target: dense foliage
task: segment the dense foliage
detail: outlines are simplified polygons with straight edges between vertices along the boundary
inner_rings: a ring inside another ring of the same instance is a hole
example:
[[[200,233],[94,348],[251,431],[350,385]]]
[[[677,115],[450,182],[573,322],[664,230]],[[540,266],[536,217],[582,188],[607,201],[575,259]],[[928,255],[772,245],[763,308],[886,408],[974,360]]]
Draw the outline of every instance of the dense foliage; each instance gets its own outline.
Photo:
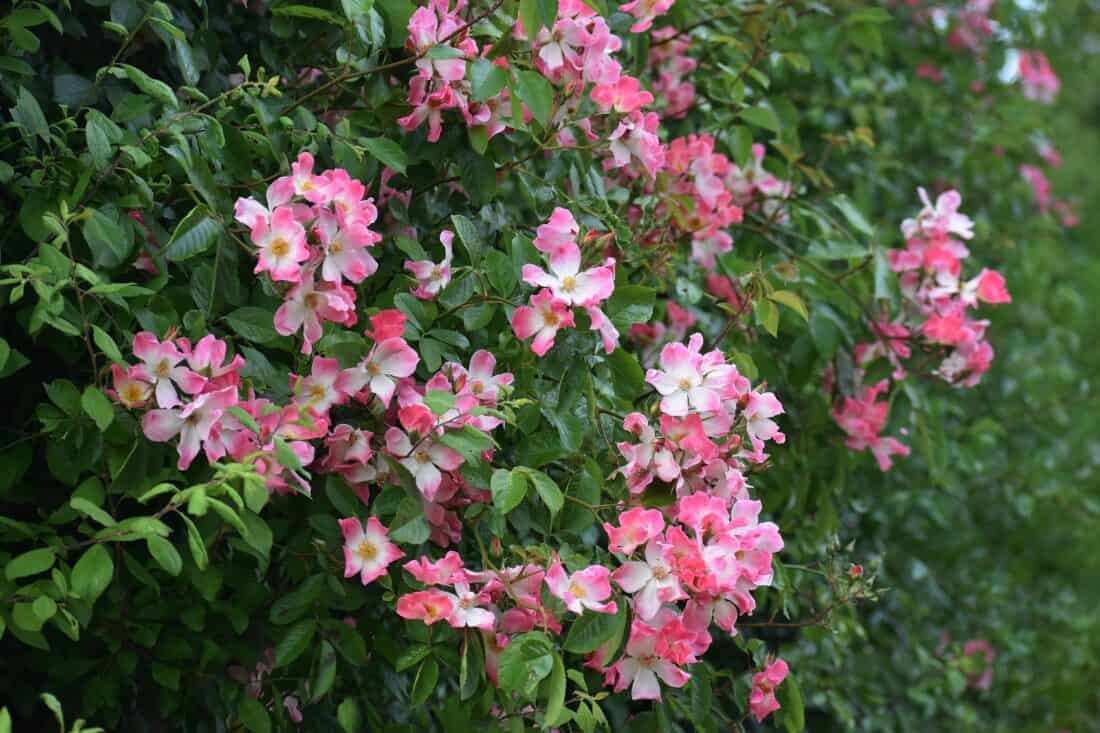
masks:
[[[1096,428],[1090,382],[1100,355],[1087,337],[1099,274],[1085,247],[1091,206],[1100,25],[1086,3],[1002,1],[862,3],[525,0],[173,3],[126,0],[18,2],[0,18],[1,178],[0,375],[6,388],[0,449],[0,730],[138,730],[837,730],[1091,730],[1099,713],[1096,600]]]

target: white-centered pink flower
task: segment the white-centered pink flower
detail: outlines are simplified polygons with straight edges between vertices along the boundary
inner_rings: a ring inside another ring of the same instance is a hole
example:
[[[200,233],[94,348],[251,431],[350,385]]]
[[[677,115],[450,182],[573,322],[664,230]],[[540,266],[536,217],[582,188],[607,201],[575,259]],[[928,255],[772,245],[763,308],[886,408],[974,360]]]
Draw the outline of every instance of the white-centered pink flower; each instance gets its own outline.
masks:
[[[286,301],[276,312],[274,320],[275,330],[282,335],[292,335],[301,329],[303,333],[302,354],[312,354],[312,345],[323,335],[323,321],[330,321],[347,326],[354,325],[357,317],[355,311],[355,291],[348,287],[324,282],[316,284],[312,272],[305,272],[301,280],[288,292]]]
[[[301,264],[310,258],[310,254],[305,231],[301,224],[295,217],[293,209],[286,206],[280,206],[273,211],[270,220],[257,219],[251,233],[252,242],[259,248],[258,260],[254,270],[256,274],[267,271],[273,280],[279,281],[296,282],[300,278]]]
[[[636,619],[633,623],[624,656],[610,669],[610,676],[615,679],[615,691],[620,692],[630,687],[632,700],[661,700],[660,681],[674,688],[683,687],[691,676],[673,662],[658,653],[660,630]]]
[[[365,526],[356,518],[347,518],[338,520],[344,537],[345,577],[351,578],[358,574],[364,586],[387,572],[387,566],[404,556],[403,552],[391,542],[388,536],[388,530],[377,518],[372,516],[367,521]]]
[[[152,410],[143,416],[142,423],[144,435],[155,442],[166,442],[178,436],[178,469],[186,470],[199,452],[203,442],[210,437],[212,430],[227,408],[236,404],[238,399],[236,387],[227,387],[220,390],[203,394],[182,408]]]
[[[398,427],[390,427],[385,434],[387,452],[396,458],[411,474],[419,490],[428,501],[434,501],[443,479],[443,472],[457,470],[462,464],[464,460],[460,454],[427,436],[419,437],[414,441],[410,435]]]
[[[645,380],[663,396],[659,407],[666,415],[683,416],[691,412],[717,412],[722,409],[722,402],[738,374],[735,367],[726,363],[721,351],[714,350],[704,355],[700,353],[703,343],[703,336],[697,332],[690,337],[688,345],[677,343],[666,344],[660,355],[660,369],[649,369]]]
[[[608,551],[631,555],[637,547],[644,545],[652,539],[659,537],[665,526],[663,514],[657,509],[646,509],[642,507],[635,507],[620,514],[618,518],[620,526],[616,527],[606,521],[603,526],[609,537]]]
[[[647,621],[653,618],[664,604],[673,602],[687,597],[665,555],[665,547],[656,537],[648,541],[645,548],[645,561],[628,561],[615,570],[611,577],[626,593],[633,595],[633,608],[637,617]]]
[[[587,609],[600,613],[617,613],[617,604],[613,601],[605,601],[611,596],[610,569],[599,565],[593,565],[568,575],[556,556],[545,576],[545,582],[553,595],[563,601],[568,609],[574,613],[581,614]]]
[[[526,283],[535,287],[549,288],[555,298],[571,306],[583,306],[594,305],[610,297],[614,289],[614,272],[610,267],[602,266],[580,271],[582,257],[580,249],[576,244],[559,246],[551,255],[549,261],[550,269],[549,273],[536,265],[526,263],[522,269],[523,278]]]
[[[377,396],[384,406],[388,407],[396,389],[398,380],[409,377],[414,373],[420,357],[402,337],[391,337],[382,341],[375,346],[360,365],[368,380],[367,387],[371,393]]]
[[[197,394],[203,390],[206,380],[190,369],[180,364],[185,358],[185,354],[170,340],[160,341],[150,332],[143,331],[136,334],[133,340],[133,351],[136,357],[142,361],[134,375],[144,379],[154,385],[156,400],[160,408],[171,408],[181,404],[176,386],[189,394]]]
[[[517,337],[523,340],[534,337],[531,345],[532,351],[541,357],[552,347],[559,329],[575,326],[574,315],[567,302],[555,298],[551,290],[543,289],[531,298],[530,305],[517,308],[513,314],[511,324]]]
[[[539,251],[551,256],[559,250],[570,245],[575,245],[579,232],[579,226],[571,211],[561,207],[556,207],[547,223],[540,225],[537,229],[533,244]]]
[[[435,298],[451,281],[451,266],[453,255],[452,243],[455,233],[445,230],[439,236],[445,252],[443,260],[437,264],[431,260],[413,261],[406,261],[404,266],[418,281],[417,287],[412,290],[412,294],[419,298],[427,300]]]

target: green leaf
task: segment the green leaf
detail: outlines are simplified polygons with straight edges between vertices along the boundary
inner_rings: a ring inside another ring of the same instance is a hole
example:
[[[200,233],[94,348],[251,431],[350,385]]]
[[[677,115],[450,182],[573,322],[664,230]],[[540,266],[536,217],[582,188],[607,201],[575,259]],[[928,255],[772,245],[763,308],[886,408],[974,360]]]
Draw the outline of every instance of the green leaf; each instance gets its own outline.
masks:
[[[82,227],[82,232],[93,255],[95,266],[110,269],[118,266],[127,260],[132,250],[133,240],[131,231],[119,224],[117,220],[96,209],[89,209],[89,214]]]
[[[182,569],[182,558],[172,543],[167,539],[157,536],[151,536],[145,539],[150,553],[159,566],[170,575],[178,576]]]
[[[268,310],[259,307],[246,306],[237,309],[225,316],[225,321],[233,331],[247,340],[257,343],[266,343],[275,339],[280,335],[274,330],[273,319],[273,314]]]
[[[484,58],[477,58],[468,66],[468,74],[471,84],[471,102],[481,102],[494,97],[507,85],[508,77],[506,70]]]
[[[344,733],[359,733],[362,722],[362,717],[358,703],[353,699],[349,698],[342,701],[338,707],[337,712],[337,720]]]
[[[482,452],[491,448],[492,442],[489,437],[479,430],[467,424],[458,430],[449,430],[439,437],[439,442],[457,452],[467,461],[474,462],[481,460]]]
[[[72,591],[86,601],[93,603],[104,592],[111,582],[114,572],[114,563],[107,548],[101,544],[95,544],[85,552],[73,567],[71,582]]]
[[[47,547],[28,551],[10,560],[5,568],[5,575],[8,580],[14,580],[44,572],[52,567],[56,558],[55,550],[51,547]]]
[[[6,706],[0,709],[0,733],[12,733],[12,724],[10,715]]]
[[[516,269],[510,257],[496,249],[489,249],[484,256],[487,277],[492,287],[503,297],[509,297],[516,287],[518,280]]]
[[[559,654],[555,652],[553,656],[553,664],[551,674],[546,683],[546,706],[544,712],[544,727],[553,727],[559,724],[559,719],[565,711],[564,705],[566,690],[566,676],[563,662]]]
[[[534,38],[542,27],[552,30],[557,19],[559,0],[520,0],[520,18],[529,38]]]
[[[498,677],[500,688],[507,694],[518,692],[532,698],[537,685],[551,673],[553,665],[552,654],[552,646],[546,635],[540,632],[529,632],[514,638],[501,654],[499,662]]]
[[[527,490],[527,482],[522,472],[518,471],[509,471],[505,469],[497,469],[493,474],[490,485],[494,506],[503,513],[507,514],[517,507],[525,498]]]
[[[88,112],[85,130],[86,141],[95,169],[100,172],[107,167],[112,157],[111,122],[106,116],[99,112],[93,110]]]
[[[523,473],[534,485],[537,492],[550,511],[553,516],[562,510],[564,498],[560,488],[550,477],[541,471],[523,468]]]
[[[417,707],[422,706],[435,689],[438,681],[439,673],[439,664],[434,658],[428,658],[420,665],[413,683],[410,695],[410,703]]]
[[[788,675],[777,691],[777,697],[783,710],[784,724],[788,733],[797,733],[805,729],[805,722],[804,703],[800,689],[793,675]]]
[[[524,70],[516,70],[513,90],[519,100],[526,104],[532,115],[544,129],[548,128],[553,109],[554,99],[553,88],[547,79],[536,71]]]
[[[336,14],[324,9],[305,5],[287,5],[289,6],[274,7],[269,11],[275,16],[293,17],[319,21],[343,27],[347,22],[345,19]]]
[[[632,401],[642,394],[645,390],[645,373],[635,355],[624,349],[620,348],[605,357],[610,370],[612,386],[619,396]]]
[[[93,324],[92,326],[93,340],[96,345],[105,356],[113,362],[120,364],[124,362],[122,354],[117,344],[111,336],[100,327]]]
[[[13,605],[11,610],[12,620],[16,629],[21,629],[30,632],[38,632],[43,626],[43,620],[35,613],[33,603],[23,602],[18,602]]]
[[[321,645],[319,662],[310,687],[311,701],[317,702],[331,691],[335,681],[337,668],[337,659],[335,649],[328,641],[323,641]]]
[[[192,520],[183,513],[178,513],[178,515],[185,524],[188,532],[188,543],[191,554],[197,568],[201,571],[206,569],[208,565],[208,555],[203,537]]]
[[[163,82],[152,78],[143,71],[129,64],[120,64],[110,70],[112,74],[120,78],[124,76],[128,79],[143,92],[162,104],[178,110],[179,102],[170,86]]]
[[[430,535],[430,528],[424,515],[422,505],[414,498],[407,496],[400,502],[399,509],[394,519],[390,524],[391,529],[389,535],[394,542],[412,545],[420,545],[427,541]]]
[[[840,344],[842,336],[841,332],[831,317],[818,307],[810,317],[809,324],[810,335],[819,354],[828,360],[835,354]]]
[[[619,330],[625,332],[634,324],[648,322],[652,317],[656,295],[656,291],[652,288],[636,285],[617,286],[611,298],[607,302],[605,312]]]
[[[398,672],[404,671],[418,664],[426,658],[431,652],[431,647],[425,644],[413,644],[403,651],[394,664],[394,669]]]
[[[268,733],[272,730],[270,717],[266,708],[259,700],[246,695],[242,697],[238,707],[238,717],[245,728],[253,733]]]
[[[789,307],[801,316],[803,320],[808,322],[809,318],[805,305],[801,297],[792,291],[784,290],[779,290],[772,293],[767,297],[771,300]]]
[[[441,416],[455,407],[455,395],[451,392],[440,390],[434,390],[428,389],[424,396],[424,404],[437,416]]]
[[[471,264],[476,266],[480,261],[484,248],[484,244],[477,229],[469,219],[459,214],[453,214],[451,219],[458,237],[467,251]]]
[[[275,664],[277,668],[287,666],[298,658],[309,646],[317,630],[317,622],[312,619],[303,619],[289,628],[275,646]]]
[[[376,0],[376,6],[386,22],[386,36],[388,48],[399,48],[405,45],[405,41],[408,37],[408,23],[415,10],[413,3],[408,0]]]
[[[46,706],[53,714],[58,723],[60,730],[65,731],[65,720],[61,704],[57,698],[53,694],[47,693],[41,693],[40,698]]]
[[[834,197],[832,200],[833,205],[839,210],[851,226],[861,233],[869,237],[874,236],[874,230],[862,213],[850,200],[847,196],[841,194]]]
[[[80,497],[74,497],[70,500],[69,504],[74,510],[90,518],[105,527],[112,527],[117,525],[116,520],[107,512],[87,499]]]
[[[408,163],[408,158],[403,148],[396,142],[390,139],[382,137],[362,138],[360,141],[363,146],[370,154],[384,165],[396,171],[401,174],[405,174]]]
[[[166,259],[173,262],[180,262],[209,250],[218,240],[222,232],[221,225],[205,213],[205,207],[196,206],[179,222],[162,253]]]
[[[758,300],[755,305],[755,312],[757,323],[762,326],[767,332],[773,336],[777,336],[779,321],[779,314],[778,307],[772,302],[768,300]]]
[[[480,634],[467,632],[464,639],[459,678],[460,697],[463,701],[472,698],[479,687],[484,675],[484,659]]]
[[[780,131],[780,125],[777,117],[774,111],[769,107],[762,105],[746,108],[740,111],[740,116],[747,122],[756,126],[770,130],[777,133]]]
[[[96,387],[89,385],[85,389],[81,398],[81,404],[84,412],[92,418],[101,432],[106,430],[114,421],[114,404]]]
[[[890,266],[889,259],[885,249],[881,247],[876,247],[874,253],[874,299],[879,300],[893,300],[894,292],[893,286],[896,282],[896,276]]]
[[[35,97],[23,87],[19,87],[16,105],[10,109],[12,119],[29,133],[38,136],[45,142],[49,142],[50,138],[49,126],[41,108]]]
[[[566,651],[578,654],[586,654],[594,651],[602,645],[614,640],[616,646],[625,629],[627,615],[626,604],[620,603],[616,614],[590,613],[585,613],[576,619],[570,628],[563,647]]]
[[[41,622],[49,621],[56,613],[58,609],[57,603],[53,599],[45,595],[41,595],[32,604],[32,610]]]

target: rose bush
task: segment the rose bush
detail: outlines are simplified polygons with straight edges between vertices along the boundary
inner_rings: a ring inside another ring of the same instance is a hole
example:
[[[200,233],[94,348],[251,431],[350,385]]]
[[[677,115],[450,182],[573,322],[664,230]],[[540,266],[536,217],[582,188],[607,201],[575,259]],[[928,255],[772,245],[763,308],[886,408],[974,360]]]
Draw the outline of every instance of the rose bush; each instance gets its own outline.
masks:
[[[923,717],[965,725],[1026,719],[1032,697],[991,710],[1001,661],[1037,648],[1017,617],[983,623],[978,610],[950,623],[952,580],[938,577],[934,615],[917,610],[932,527],[978,557],[964,607],[1008,602],[999,588],[973,578],[991,565],[984,525],[1013,525],[1013,518],[969,519],[963,534],[942,526],[988,479],[987,460],[1024,465],[988,436],[1019,429],[1006,416],[996,423],[986,393],[1011,400],[1015,385],[996,371],[1035,348],[998,323],[1026,305],[1045,315],[1036,283],[1061,276],[1007,246],[1015,236],[1061,242],[1061,228],[1078,226],[1074,204],[1046,175],[1063,165],[1042,112],[1064,94],[1056,63],[1038,50],[1046,27],[1014,3],[706,3],[514,0],[195,4],[119,0],[74,7],[22,1],[0,21],[9,119],[0,139],[5,225],[0,375],[11,388],[0,454],[0,632],[11,715],[39,726],[49,710],[125,730],[696,729],[904,729]],[[882,653],[868,669],[854,670],[866,637],[888,649],[917,649],[909,679]],[[1052,726],[1097,703],[1093,692],[1041,711]],[[1021,563],[1006,578],[1040,573]]]

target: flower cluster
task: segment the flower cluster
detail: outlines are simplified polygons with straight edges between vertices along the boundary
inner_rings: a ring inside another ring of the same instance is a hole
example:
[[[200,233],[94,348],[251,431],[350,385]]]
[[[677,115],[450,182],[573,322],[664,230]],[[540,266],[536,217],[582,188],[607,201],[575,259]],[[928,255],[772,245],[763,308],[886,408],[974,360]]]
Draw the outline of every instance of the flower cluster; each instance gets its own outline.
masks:
[[[1042,104],[1052,104],[1057,96],[1060,88],[1060,81],[1043,52],[1036,50],[1020,51],[1018,66],[1018,70],[1022,92],[1026,98]]]
[[[378,266],[368,249],[381,240],[381,236],[369,228],[377,220],[377,209],[362,183],[350,177],[346,170],[335,169],[313,174],[314,159],[310,153],[302,152],[292,167],[292,173],[273,182],[266,192],[266,206],[251,198],[238,199],[235,212],[237,220],[250,228],[252,241],[258,249],[255,273],[267,272],[272,281],[292,283],[275,317],[275,330],[283,335],[291,335],[301,330],[304,336],[301,352],[310,355],[314,343],[322,336],[323,322],[328,321],[350,327],[356,324],[355,290],[344,283],[359,283],[375,272]]]
[[[984,336],[989,321],[972,319],[970,311],[982,305],[1012,302],[1001,274],[985,268],[969,280],[962,279],[962,262],[971,254],[962,241],[973,238],[973,222],[958,210],[962,199],[956,191],[943,192],[933,204],[923,187],[918,191],[924,206],[916,217],[905,220],[901,226],[907,247],[888,251],[891,268],[899,274],[899,285],[903,299],[901,310],[892,321],[885,315],[870,325],[876,340],[856,346],[856,392],[843,398],[833,411],[834,420],[848,434],[847,445],[854,450],[871,450],[883,472],[892,467],[891,455],[908,455],[909,449],[895,438],[880,435],[888,420],[889,402],[879,400],[889,391],[889,379],[868,386],[862,385],[863,376],[872,363],[883,358],[892,366],[892,379],[902,380],[907,375],[903,362],[911,356],[913,342],[922,340],[921,349],[940,361],[933,373],[951,385],[973,387],[990,367],[995,352]]]
[[[698,62],[686,53],[691,45],[690,38],[671,27],[656,30],[652,34],[648,61],[653,79],[652,84],[655,97],[663,107],[662,114],[663,119],[678,119],[684,117],[694,103],[696,92],[694,84],[689,81],[688,76],[698,67]]]
[[[524,281],[531,286],[541,288],[531,299],[529,305],[516,308],[511,321],[516,336],[523,340],[534,337],[530,348],[541,357],[551,348],[559,329],[576,326],[573,308],[584,308],[591,323],[591,329],[599,333],[606,353],[612,353],[618,345],[619,332],[599,306],[613,294],[615,261],[609,258],[602,265],[582,270],[582,252],[576,241],[579,233],[579,225],[570,211],[560,207],[555,209],[549,221],[538,228],[534,245],[547,259],[549,272],[534,264],[523,265],[522,272]]]

